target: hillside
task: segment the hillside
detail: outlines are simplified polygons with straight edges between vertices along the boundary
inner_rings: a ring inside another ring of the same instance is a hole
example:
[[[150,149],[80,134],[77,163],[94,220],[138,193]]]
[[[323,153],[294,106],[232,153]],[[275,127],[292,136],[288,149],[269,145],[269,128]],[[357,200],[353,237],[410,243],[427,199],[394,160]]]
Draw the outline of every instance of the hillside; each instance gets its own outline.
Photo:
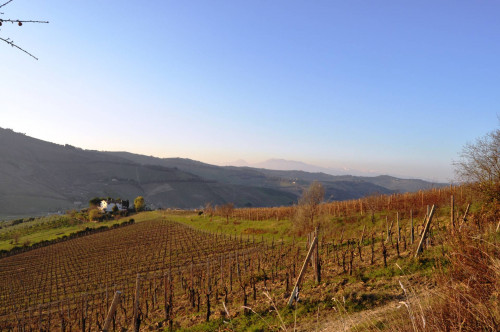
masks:
[[[143,195],[148,203],[158,207],[168,207],[191,208],[203,206],[207,201],[216,204],[232,201],[239,205],[251,204],[257,206],[285,205],[297,199],[295,195],[270,188],[261,188],[242,185],[229,185],[211,180],[207,180],[182,170],[155,165],[144,165],[119,157],[95,151],[84,150],[70,146],[63,146],[36,139],[4,129],[0,129],[0,217],[5,219],[18,216],[24,216],[84,207],[90,198],[97,196],[109,197],[118,197],[132,199],[139,195]]]
[[[198,208],[209,202],[215,205],[233,201],[236,206],[277,206],[293,204],[308,185],[313,181],[321,181],[325,188],[325,200],[355,199],[376,193],[383,194],[420,190],[440,185],[419,180],[406,180],[385,176],[373,177],[335,176],[323,173],[310,173],[302,171],[280,171],[247,167],[217,166],[188,159],[174,158],[158,158],[123,152],[104,152],[85,150],[68,145],[60,145],[40,140],[6,129],[0,129],[0,220],[85,207],[89,199],[96,196],[129,199],[142,195],[151,206],[157,208]]]
[[[134,154],[126,152],[106,152],[106,154],[117,156],[142,164],[151,164],[177,168],[210,180],[231,184],[277,188],[291,192],[299,196],[305,187],[313,181],[320,181],[325,187],[325,198],[329,200],[339,200],[354,199],[377,193],[382,194],[409,192],[441,187],[447,184],[429,182],[418,179],[401,179],[387,175],[371,177],[366,177],[347,175],[332,175],[320,172],[313,173],[297,170],[272,170],[260,168],[228,166],[216,166],[188,159],[178,158],[159,158]]]

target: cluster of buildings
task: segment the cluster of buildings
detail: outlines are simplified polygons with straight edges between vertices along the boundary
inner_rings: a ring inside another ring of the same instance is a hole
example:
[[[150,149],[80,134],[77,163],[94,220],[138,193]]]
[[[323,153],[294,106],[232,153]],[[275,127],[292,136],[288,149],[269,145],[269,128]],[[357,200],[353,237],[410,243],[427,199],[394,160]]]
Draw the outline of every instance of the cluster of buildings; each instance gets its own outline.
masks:
[[[98,208],[101,212],[112,212],[115,206],[118,208],[118,211],[127,211],[129,207],[129,201],[127,200],[120,200],[108,199],[106,200],[102,200],[99,205]]]

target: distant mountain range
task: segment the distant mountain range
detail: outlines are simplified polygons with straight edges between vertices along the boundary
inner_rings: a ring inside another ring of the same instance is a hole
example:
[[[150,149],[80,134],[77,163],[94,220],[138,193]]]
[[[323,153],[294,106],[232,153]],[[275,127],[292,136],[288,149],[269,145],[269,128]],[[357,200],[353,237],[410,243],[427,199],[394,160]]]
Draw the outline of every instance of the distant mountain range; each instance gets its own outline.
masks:
[[[139,195],[144,196],[147,203],[156,208],[198,208],[209,202],[215,205],[230,202],[238,206],[277,206],[294,204],[304,189],[313,181],[321,181],[325,188],[327,200],[340,200],[358,198],[376,193],[386,194],[396,192],[415,191],[443,185],[414,179],[400,179],[388,176],[364,177],[347,175],[337,176],[319,172],[313,173],[303,171],[273,170],[261,168],[226,166],[216,166],[188,159],[174,158],[158,158],[124,152],[109,152],[85,150],[68,145],[60,145],[40,140],[0,127],[0,219],[6,219],[81,208],[87,206],[90,199],[96,196],[119,198],[132,200]]]
[[[372,171],[364,171],[355,169],[345,168],[323,167],[309,164],[299,161],[280,159],[270,159],[262,162],[254,163],[249,163],[241,159],[233,162],[225,163],[225,165],[231,166],[261,168],[275,170],[298,170],[315,173],[322,172],[331,175],[345,175],[368,176],[382,175]]]

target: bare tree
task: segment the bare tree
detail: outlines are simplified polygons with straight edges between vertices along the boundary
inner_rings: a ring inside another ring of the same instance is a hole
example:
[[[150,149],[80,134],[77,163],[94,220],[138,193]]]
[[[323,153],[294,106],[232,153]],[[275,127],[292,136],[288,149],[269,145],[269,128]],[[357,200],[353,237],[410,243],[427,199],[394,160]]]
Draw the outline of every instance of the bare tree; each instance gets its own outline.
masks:
[[[19,19],[1,18],[0,16],[0,27],[1,27],[6,23],[16,24],[20,27],[25,23],[49,23],[48,21],[28,20]],[[16,48],[27,54],[37,60],[39,59],[23,48],[17,45],[14,41],[9,38],[4,38],[0,37],[0,41],[1,40],[5,42],[11,46]],[[7,5],[13,1],[14,0],[10,0],[0,5],[0,9],[1,8]],[[4,15],[4,13],[0,11],[0,15]]]
[[[206,203],[204,207],[203,212],[204,217],[208,215],[211,219],[212,217],[214,212],[214,208],[212,206],[210,202],[208,203]]]
[[[473,143],[469,143],[465,145],[462,151],[460,161],[454,163],[456,167],[456,173],[462,180],[469,183],[489,201],[500,202],[500,129],[496,129],[483,137],[479,138]]]
[[[294,227],[299,234],[302,234],[313,231],[315,227],[319,225],[320,204],[323,202],[325,191],[321,183],[314,181],[307,190],[304,191],[299,201],[294,215],[292,219]]]
[[[234,210],[234,204],[232,203],[227,203],[225,204],[220,206],[216,206],[216,214],[217,214],[226,218],[226,223],[229,223],[229,219],[232,215]]]

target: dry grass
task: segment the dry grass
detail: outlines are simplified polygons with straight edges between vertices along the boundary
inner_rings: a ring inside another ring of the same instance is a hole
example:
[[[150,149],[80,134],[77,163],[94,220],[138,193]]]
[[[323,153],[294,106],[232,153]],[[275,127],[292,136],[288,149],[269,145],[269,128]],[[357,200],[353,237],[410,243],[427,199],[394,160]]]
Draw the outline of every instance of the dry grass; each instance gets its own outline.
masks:
[[[471,231],[467,230],[451,238],[450,243],[453,249],[450,254],[450,266],[447,272],[440,274],[437,279],[440,290],[437,294],[437,302],[426,311],[429,328],[437,330],[450,331],[500,331],[500,309],[499,305],[500,287],[500,248],[497,243],[492,243],[473,235]]]
[[[385,317],[376,314],[379,308],[363,312],[364,318],[357,317],[358,324],[349,324],[350,315],[341,318],[345,326],[336,326],[339,330],[352,331],[490,331],[500,331],[500,234],[484,220],[476,220],[449,237],[445,244],[450,249],[447,253],[448,266],[436,266],[436,271],[432,279],[435,285],[429,289],[413,285],[411,279],[404,276],[400,278],[400,286],[404,294],[404,300],[399,302],[399,308],[390,308],[383,310]],[[343,305],[338,305],[340,311]]]
[[[435,289],[431,290],[416,292],[409,282],[402,282],[401,287],[405,294],[405,301],[400,302],[406,308],[406,312],[395,313],[389,322],[390,330],[405,331],[500,331],[500,247],[498,243],[498,234],[480,232],[479,228],[475,226],[465,229],[449,237],[447,245],[451,248],[448,254],[449,264],[446,268],[440,267],[434,278],[436,283]]]

